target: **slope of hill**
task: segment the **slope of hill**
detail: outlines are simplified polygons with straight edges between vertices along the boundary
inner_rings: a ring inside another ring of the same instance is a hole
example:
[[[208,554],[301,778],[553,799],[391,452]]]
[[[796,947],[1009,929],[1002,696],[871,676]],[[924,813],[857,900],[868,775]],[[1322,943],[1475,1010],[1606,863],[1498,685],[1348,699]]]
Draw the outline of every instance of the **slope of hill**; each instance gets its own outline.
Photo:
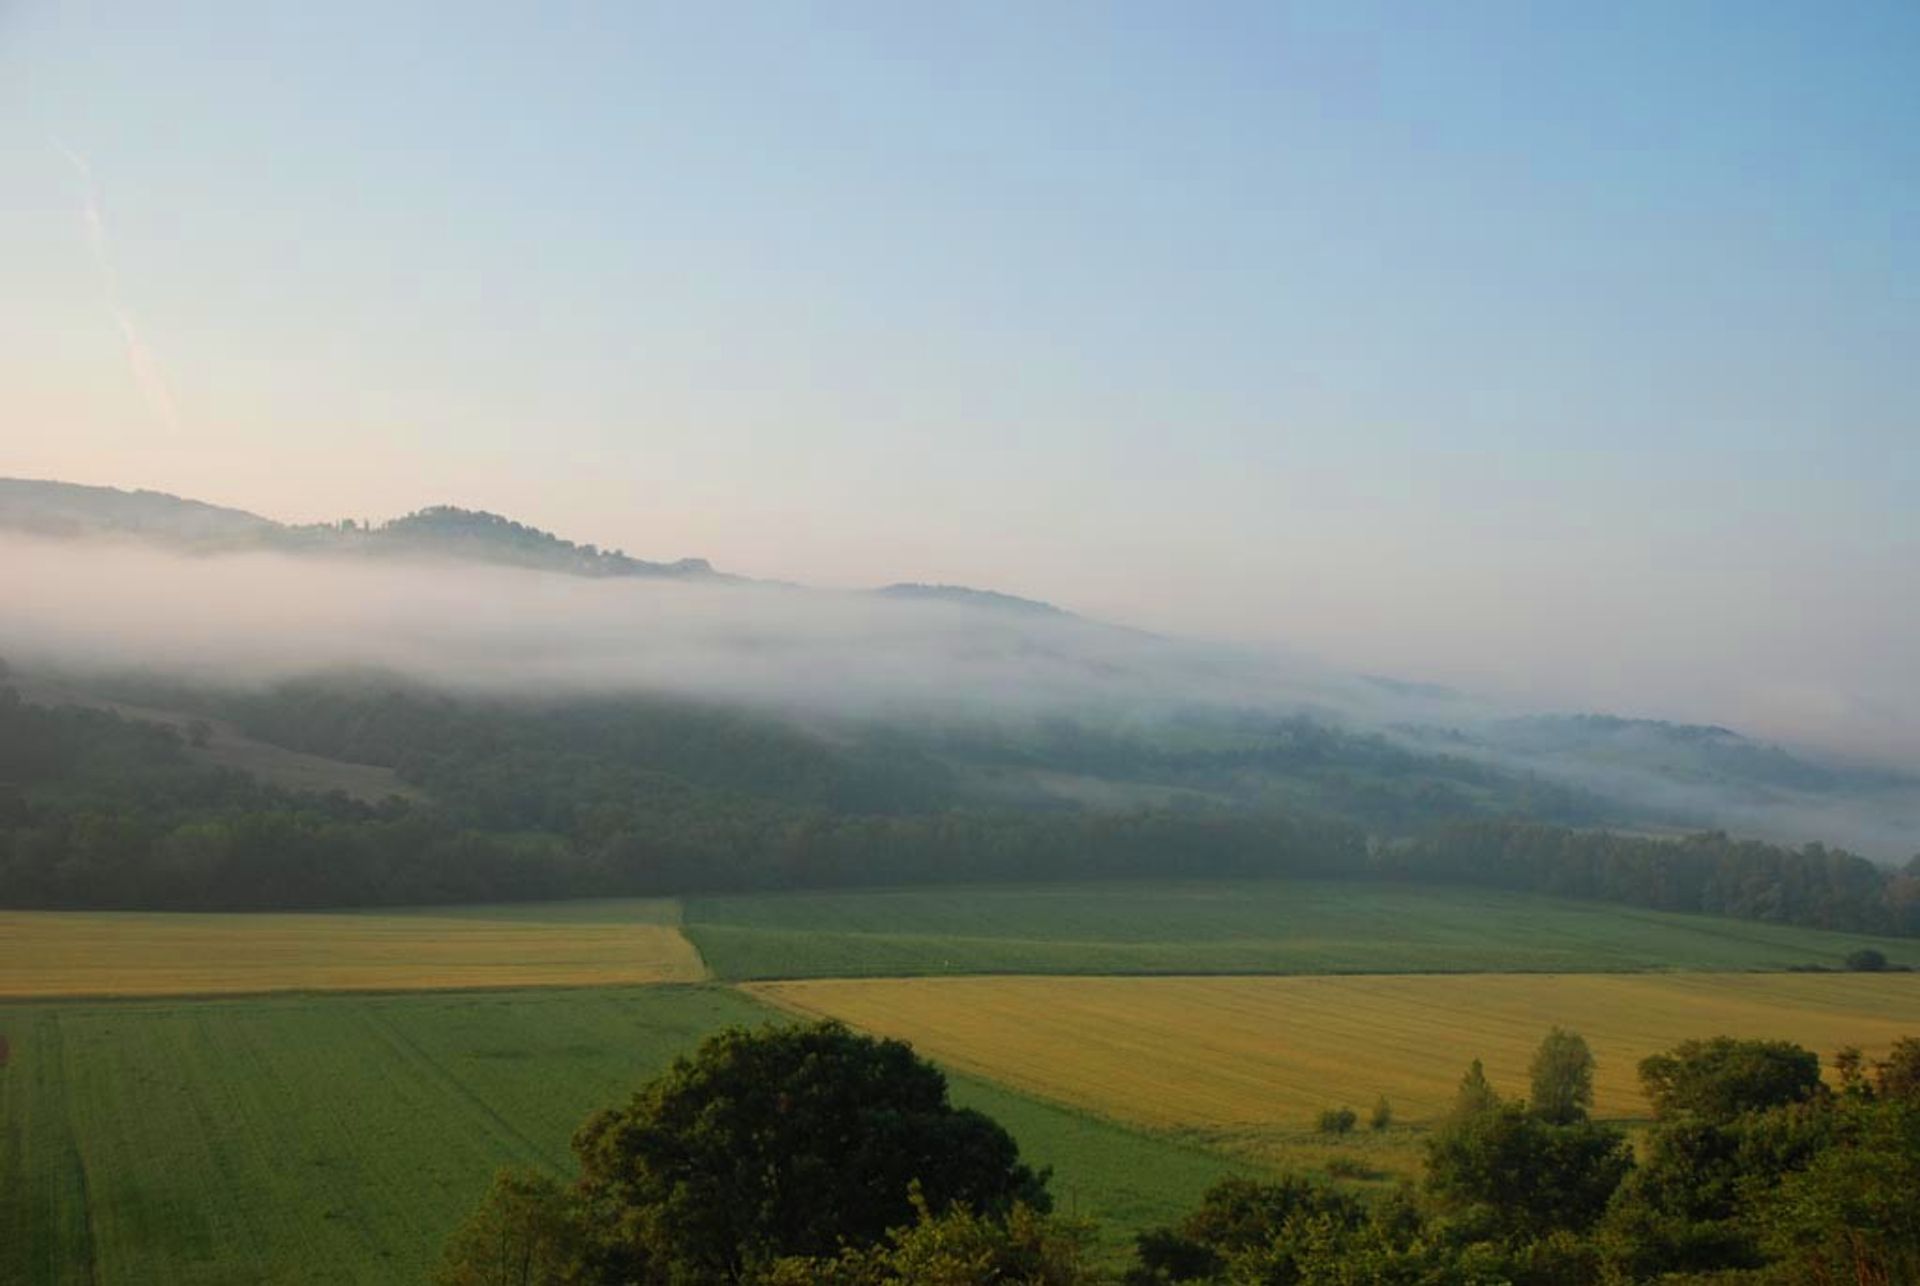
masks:
[[[241,546],[254,541],[265,541],[281,526],[259,515],[147,490],[131,491],[53,481],[0,478],[0,528],[52,537],[118,536],[164,544],[197,547]]]

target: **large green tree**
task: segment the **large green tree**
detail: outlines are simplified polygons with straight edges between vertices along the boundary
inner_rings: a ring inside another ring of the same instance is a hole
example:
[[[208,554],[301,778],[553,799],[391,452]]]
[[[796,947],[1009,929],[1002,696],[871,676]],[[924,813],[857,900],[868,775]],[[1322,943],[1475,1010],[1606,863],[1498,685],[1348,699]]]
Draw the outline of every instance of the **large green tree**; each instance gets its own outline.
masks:
[[[637,1093],[625,1108],[596,1114],[577,1133],[574,1146],[583,1168],[578,1188],[587,1223],[611,1280],[695,1283],[741,1282],[783,1256],[824,1257],[876,1243],[891,1229],[914,1223],[913,1190],[935,1216],[959,1203],[988,1218],[1004,1217],[1017,1203],[1043,1213],[1049,1206],[1043,1178],[1020,1161],[1015,1141],[989,1117],[951,1105],[944,1076],[903,1043],[860,1036],[836,1023],[720,1033]]]
[[[1805,1101],[1822,1092],[1818,1055],[1787,1041],[1737,1040],[1724,1036],[1706,1040],[1690,1040],[1665,1053],[1645,1058],[1639,1066],[1640,1079],[1657,1115],[1664,1120],[1689,1119],[1706,1123],[1727,1122],[1742,1114]]]

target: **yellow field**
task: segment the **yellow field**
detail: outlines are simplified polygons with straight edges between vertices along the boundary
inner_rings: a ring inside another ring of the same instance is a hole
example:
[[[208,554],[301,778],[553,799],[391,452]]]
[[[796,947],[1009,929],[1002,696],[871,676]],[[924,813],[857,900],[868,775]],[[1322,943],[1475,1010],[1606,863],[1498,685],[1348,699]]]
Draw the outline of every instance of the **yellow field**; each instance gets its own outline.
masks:
[[[698,954],[678,929],[679,905],[661,900],[500,908],[461,908],[389,913],[213,914],[0,911],[0,998],[222,994],[298,990],[386,990],[583,985],[699,980],[706,975]]]
[[[772,1003],[904,1039],[949,1066],[1114,1118],[1162,1129],[1189,1130],[1226,1142],[1299,1135],[1323,1107],[1350,1105],[1365,1117],[1378,1095],[1386,1094],[1403,1123],[1429,1121],[1445,1109],[1468,1062],[1480,1056],[1497,1089],[1523,1096],[1529,1057],[1550,1026],[1558,1024],[1584,1034],[1597,1058],[1596,1115],[1619,1120],[1647,1115],[1634,1069],[1641,1058],[1688,1038],[1721,1035],[1793,1039],[1825,1055],[1847,1043],[1881,1054],[1898,1035],[1920,1035],[1920,975],[1680,974],[1676,975],[1440,975],[1190,978],[959,978],[771,983],[748,988]]]

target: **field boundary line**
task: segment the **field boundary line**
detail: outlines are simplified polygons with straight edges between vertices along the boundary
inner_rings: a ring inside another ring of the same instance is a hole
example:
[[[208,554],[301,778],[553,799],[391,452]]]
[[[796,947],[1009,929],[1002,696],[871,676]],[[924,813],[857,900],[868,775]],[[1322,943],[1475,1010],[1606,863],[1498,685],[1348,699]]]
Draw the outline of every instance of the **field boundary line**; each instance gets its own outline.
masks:
[[[709,976],[697,978],[650,981],[602,981],[539,983],[495,983],[421,987],[379,987],[291,988],[242,991],[59,993],[12,994],[0,992],[0,1007],[175,1003],[259,1002],[264,1000],[321,999],[332,997],[378,998],[597,991],[697,989],[737,989],[733,982]]]

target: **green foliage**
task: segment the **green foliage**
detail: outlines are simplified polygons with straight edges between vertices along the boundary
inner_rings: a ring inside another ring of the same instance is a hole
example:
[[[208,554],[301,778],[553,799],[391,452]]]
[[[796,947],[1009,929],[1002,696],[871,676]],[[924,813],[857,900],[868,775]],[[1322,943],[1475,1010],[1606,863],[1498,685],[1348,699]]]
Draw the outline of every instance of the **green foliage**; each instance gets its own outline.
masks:
[[[1323,1110],[1317,1118],[1317,1128],[1321,1133],[1343,1135],[1353,1132],[1358,1120],[1357,1113],[1350,1107],[1341,1107]]]
[[[1838,1121],[1832,1096],[1806,1088],[1806,1052],[1772,1042],[1735,1042],[1722,1039],[1688,1042],[1653,1061],[1679,1090],[1646,1143],[1641,1163],[1620,1190],[1598,1238],[1616,1272],[1639,1279],[1661,1272],[1711,1272],[1757,1270],[1766,1267],[1765,1220],[1756,1212],[1767,1194],[1833,1144]]]
[[[579,1186],[598,1248],[618,1273],[676,1282],[736,1281],[780,1257],[831,1257],[842,1245],[869,1246],[913,1217],[908,1193],[916,1181],[933,1211],[961,1203],[998,1218],[1019,1201],[1044,1212],[1049,1206],[1043,1179],[1020,1162],[1013,1138],[988,1117],[950,1104],[944,1076],[901,1043],[860,1036],[833,1022],[807,1026],[721,1032],[636,1094],[626,1108],[589,1117],[574,1140],[581,1167]]]
[[[1804,1101],[1823,1091],[1817,1055],[1789,1042],[1720,1038],[1687,1041],[1672,1051],[1642,1060],[1638,1071],[1647,1097],[1662,1120],[1685,1118],[1711,1123],[1726,1122],[1742,1114]]]
[[[1384,1132],[1390,1128],[1393,1120],[1393,1111],[1388,1098],[1384,1094],[1378,1097],[1369,1117],[1369,1128],[1375,1132]]]
[[[1920,1104],[1920,1037],[1904,1037],[1894,1042],[1887,1058],[1876,1062],[1874,1069],[1875,1091],[1882,1098]]]
[[[1482,1061],[1477,1058],[1472,1061],[1459,1086],[1451,1109],[1450,1120],[1464,1121],[1498,1109],[1502,1105],[1499,1096],[1486,1077]]]
[[[1086,1226],[1049,1217],[1018,1203],[1002,1218],[983,1217],[962,1203],[936,1215],[917,1187],[912,1194],[915,1223],[890,1230],[884,1242],[866,1247],[847,1247],[836,1257],[795,1257],[778,1260],[752,1278],[753,1286],[991,1286],[995,1283],[1023,1286],[1091,1286],[1107,1279],[1090,1263],[1090,1232]]]
[[[480,1204],[449,1240],[433,1278],[434,1286],[575,1286],[592,1280],[587,1263],[587,1236],[578,1205],[554,1179],[536,1172],[502,1169]]]
[[[1282,1229],[1308,1221],[1352,1231],[1366,1224],[1366,1207],[1353,1197],[1290,1175],[1269,1184],[1239,1177],[1223,1180],[1205,1193],[1198,1208],[1176,1225],[1142,1234],[1136,1244],[1141,1272],[1133,1280],[1148,1282],[1208,1281],[1219,1277],[1234,1260],[1265,1251]]]
[[[1809,1283],[1902,1283],[1920,1280],[1920,1104],[1895,1099],[1876,1103],[1853,1103],[1841,1109],[1836,1141],[1815,1154],[1804,1168],[1786,1176],[1757,1202],[1756,1218],[1765,1250]]]
[[[1862,948],[1848,954],[1844,962],[1847,970],[1857,972],[1879,972],[1885,970],[1888,962],[1884,953],[1874,948]]]
[[[1585,1040],[1577,1034],[1554,1027],[1542,1042],[1531,1063],[1529,1109],[1538,1117],[1552,1124],[1571,1124],[1585,1119],[1593,1101],[1594,1058]]]
[[[1583,1231],[1599,1219],[1617,1186],[1633,1164],[1631,1151],[1622,1132],[1592,1123],[1555,1124],[1530,1114],[1519,1105],[1503,1103],[1458,1115],[1441,1126],[1428,1141],[1426,1189],[1443,1208],[1499,1237],[1538,1237],[1556,1230]]]

